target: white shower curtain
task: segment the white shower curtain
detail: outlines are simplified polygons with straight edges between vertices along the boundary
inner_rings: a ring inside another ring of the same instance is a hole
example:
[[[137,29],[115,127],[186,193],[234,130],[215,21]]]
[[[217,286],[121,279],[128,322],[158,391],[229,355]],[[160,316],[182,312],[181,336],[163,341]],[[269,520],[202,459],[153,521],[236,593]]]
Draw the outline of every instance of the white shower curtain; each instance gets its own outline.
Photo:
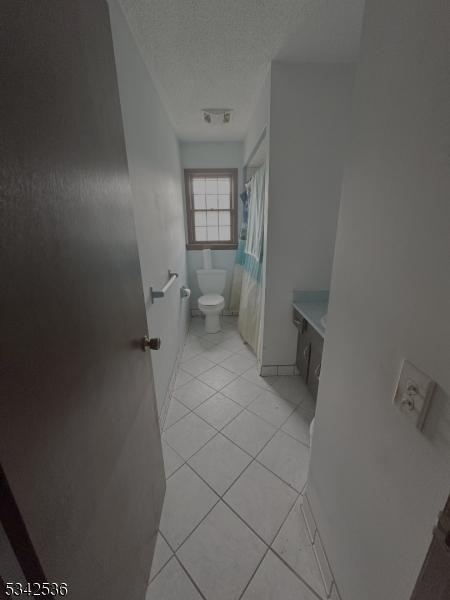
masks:
[[[249,198],[247,234],[242,267],[242,281],[240,298],[238,328],[243,338],[253,349],[257,354],[259,343],[262,296],[262,271],[263,249],[265,181],[265,170],[264,166],[258,169],[249,182],[247,190]]]
[[[230,307],[233,312],[239,313],[240,300],[241,296],[242,280],[245,258],[245,249],[247,237],[248,213],[248,209],[249,195],[248,190],[249,186],[246,184],[244,192],[241,193],[240,197],[243,204],[243,210],[241,227],[233,272],[231,291]]]

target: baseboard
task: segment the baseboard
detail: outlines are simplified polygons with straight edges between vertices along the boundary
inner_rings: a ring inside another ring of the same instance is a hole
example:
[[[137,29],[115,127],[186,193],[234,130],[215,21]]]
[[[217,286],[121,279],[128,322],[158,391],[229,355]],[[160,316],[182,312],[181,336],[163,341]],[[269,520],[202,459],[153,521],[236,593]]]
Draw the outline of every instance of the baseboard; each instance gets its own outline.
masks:
[[[160,412],[158,416],[159,422],[160,433],[162,434],[173,391],[175,386],[175,381],[179,370],[181,359],[185,344],[186,340],[186,336],[188,332],[188,325],[185,334],[185,338],[183,342],[178,351],[174,366],[170,380],[166,390],[164,401]]]
[[[178,354],[174,367],[171,378],[167,387],[164,400],[159,416],[159,423],[160,433],[162,434],[170,403],[174,386],[175,379],[179,368],[179,356]]]
[[[306,490],[302,495],[301,500],[301,507],[303,516],[306,523],[307,529],[313,548],[316,560],[326,592],[326,597],[331,600],[341,600],[338,590],[337,585],[328,560],[323,542],[317,525],[317,521],[314,516]]]
[[[260,365],[260,375],[264,377],[271,376],[298,376],[299,372],[297,367],[294,363],[294,365]]]
[[[238,316],[240,312],[236,311],[233,311],[228,309],[224,309],[222,312],[223,317],[224,316]],[[202,315],[201,311],[198,309],[193,308],[190,312],[191,312],[191,317],[201,317]]]

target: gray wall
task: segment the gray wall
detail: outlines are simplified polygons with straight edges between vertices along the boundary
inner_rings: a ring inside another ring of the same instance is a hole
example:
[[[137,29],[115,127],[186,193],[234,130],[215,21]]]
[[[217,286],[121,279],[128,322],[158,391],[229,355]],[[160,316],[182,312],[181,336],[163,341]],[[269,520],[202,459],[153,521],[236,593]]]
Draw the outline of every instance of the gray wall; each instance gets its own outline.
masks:
[[[308,487],[314,511],[344,600],[408,600],[427,550],[438,511],[443,509],[450,485],[450,368],[450,299],[449,254],[450,192],[448,141],[449,105],[448,2],[444,0],[368,0],[354,97],[351,147],[343,184],[324,358],[318,401]],[[392,396],[403,356],[436,380],[439,386],[423,435],[392,406]]]
[[[238,168],[238,195],[242,190],[243,146],[242,142],[180,142],[180,149],[182,168]],[[213,267],[227,270],[227,283],[224,291],[225,309],[229,306],[232,277],[236,254],[236,250],[213,250],[212,255]],[[198,250],[188,250],[187,255],[188,284],[192,291],[190,302],[191,308],[198,309],[198,299],[201,295],[198,285],[196,274],[196,270],[202,268],[202,252]],[[238,232],[242,215],[242,202],[238,198]]]
[[[354,72],[354,66],[350,64],[294,64],[273,62],[271,70],[270,131],[270,173],[268,199],[266,255],[266,281],[262,364],[293,364],[295,360],[297,335],[291,321],[292,293],[294,289],[312,290],[329,288],[330,283],[344,163],[348,140]]]
[[[161,412],[176,361],[178,352],[184,341],[188,303],[180,300],[179,287],[187,283],[183,194],[178,142],[121,9],[115,0],[109,0],[111,21],[131,183],[134,200],[134,212],[149,330],[151,337],[162,337],[162,348],[157,352],[152,352],[158,410]],[[166,298],[158,300],[152,305],[150,301],[149,287],[161,288],[167,281],[169,269],[178,272],[180,276],[169,292]]]

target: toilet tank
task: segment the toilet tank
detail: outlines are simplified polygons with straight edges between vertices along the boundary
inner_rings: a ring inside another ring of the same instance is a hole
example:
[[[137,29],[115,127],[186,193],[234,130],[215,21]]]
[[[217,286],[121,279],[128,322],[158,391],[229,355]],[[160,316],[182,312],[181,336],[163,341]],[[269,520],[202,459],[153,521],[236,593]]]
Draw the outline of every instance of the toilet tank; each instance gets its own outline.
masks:
[[[222,294],[226,283],[226,270],[220,269],[201,269],[196,271],[199,287],[203,295],[204,294]]]

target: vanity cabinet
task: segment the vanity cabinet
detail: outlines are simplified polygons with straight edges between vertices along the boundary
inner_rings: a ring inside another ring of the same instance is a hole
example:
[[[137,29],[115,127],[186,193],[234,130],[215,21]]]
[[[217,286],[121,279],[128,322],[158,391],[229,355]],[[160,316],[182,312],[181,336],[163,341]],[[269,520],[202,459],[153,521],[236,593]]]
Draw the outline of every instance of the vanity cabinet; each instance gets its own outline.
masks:
[[[323,347],[323,338],[295,308],[293,311],[293,322],[298,331],[297,350],[296,364],[300,375],[307,385],[314,399],[317,398]]]
[[[323,339],[310,325],[309,329],[310,345],[310,356],[307,381],[307,386],[315,400],[317,397],[319,382],[323,348]]]
[[[309,327],[307,321],[294,309],[293,321],[298,331],[297,348],[296,363],[300,376],[304,379],[305,383],[307,381],[311,347],[308,331]]]

